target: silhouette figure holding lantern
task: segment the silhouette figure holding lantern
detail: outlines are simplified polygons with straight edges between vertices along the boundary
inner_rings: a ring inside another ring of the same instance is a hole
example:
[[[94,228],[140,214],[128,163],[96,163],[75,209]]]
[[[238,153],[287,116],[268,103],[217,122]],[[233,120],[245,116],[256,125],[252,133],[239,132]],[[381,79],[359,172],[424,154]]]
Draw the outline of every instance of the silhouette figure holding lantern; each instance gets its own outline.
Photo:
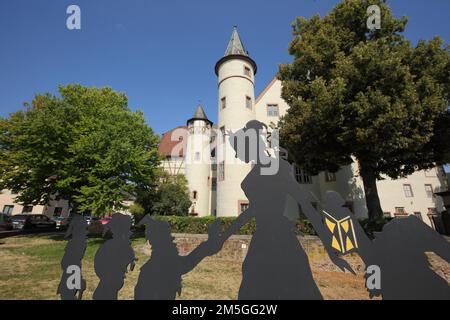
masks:
[[[329,231],[327,241],[333,244],[333,249],[341,253],[346,254],[357,251],[367,268],[373,265],[379,267],[381,279],[379,288],[368,289],[370,298],[381,295],[383,299],[408,300],[417,300],[428,299],[437,300],[450,299],[450,288],[446,280],[442,278],[431,269],[425,252],[434,252],[450,264],[450,244],[441,235],[414,216],[395,219],[385,225],[380,233],[372,240],[368,237],[355,217],[344,205],[344,201],[340,195],[333,191],[327,191],[325,199],[326,203],[323,211],[326,226]],[[339,228],[342,241],[338,240],[339,236],[337,232]]]
[[[243,277],[239,292],[238,298],[248,300],[263,300],[274,299],[305,300],[322,299],[322,296],[313,278],[308,258],[297,238],[295,231],[295,223],[284,216],[284,210],[287,194],[296,200],[322,240],[326,233],[321,217],[312,206],[309,200],[309,193],[300,186],[295,179],[291,165],[284,159],[278,157],[279,164],[278,171],[271,175],[262,175],[261,173],[267,163],[271,163],[266,148],[266,140],[262,133],[267,132],[267,127],[259,121],[249,121],[246,127],[235,133],[229,132],[229,140],[234,149],[238,158],[245,162],[254,161],[253,168],[240,185],[249,201],[249,208],[239,215],[231,227],[220,236],[224,241],[252,219],[256,218],[257,229],[252,238],[242,269]],[[346,261],[339,257],[328,242],[324,242],[325,247],[331,259],[339,268],[353,271]],[[239,147],[237,140],[246,135],[248,130],[256,130],[258,142],[251,145],[247,142]],[[256,145],[257,150],[250,150]]]

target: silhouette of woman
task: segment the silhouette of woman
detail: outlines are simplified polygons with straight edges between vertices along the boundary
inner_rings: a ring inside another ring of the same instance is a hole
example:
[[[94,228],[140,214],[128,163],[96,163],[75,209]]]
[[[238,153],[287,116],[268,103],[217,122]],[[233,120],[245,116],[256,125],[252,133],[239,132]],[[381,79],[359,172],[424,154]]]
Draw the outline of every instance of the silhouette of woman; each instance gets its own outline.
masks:
[[[177,293],[181,295],[182,285],[182,275],[188,273],[200,263],[203,258],[214,254],[220,250],[221,244],[219,240],[219,230],[220,224],[216,221],[209,226],[208,234],[209,234],[208,240],[202,243],[187,256],[180,256],[172,237],[168,222],[154,220],[147,214],[138,225],[145,225],[147,238],[152,248],[151,258],[141,267],[138,282],[135,288],[135,300],[174,300]]]
[[[71,274],[69,267],[74,266],[78,266],[81,276],[82,260],[86,251],[87,227],[87,222],[81,215],[75,214],[72,218],[65,236],[65,239],[71,237],[66,246],[64,255],[61,261],[62,277],[56,293],[61,296],[61,300],[81,300],[83,293],[86,288],[86,281],[81,277],[81,285],[79,289],[69,287],[67,282]]]
[[[366,266],[375,265],[380,268],[381,276],[381,289],[368,289],[370,297],[381,295],[384,300],[419,300],[430,299],[435,300],[450,299],[450,288],[446,280],[442,278],[431,269],[425,252],[434,252],[450,264],[450,244],[438,233],[414,216],[395,219],[385,225],[381,233],[377,234],[373,241],[368,237],[356,218],[347,208],[343,207],[344,201],[340,195],[333,191],[327,191],[325,199],[325,211],[337,220],[345,219],[349,216],[354,227],[357,248],[351,251],[357,251]]]
[[[125,275],[128,271],[129,266],[131,272],[134,268],[135,264],[135,255],[130,241],[131,231],[131,220],[130,216],[119,213],[115,213],[112,218],[105,227],[104,236],[109,229],[112,233],[113,238],[107,241],[100,247],[95,256],[94,261],[95,274],[99,277],[100,281],[93,295],[93,300],[117,300],[118,293],[123,286]]]
[[[295,233],[295,224],[283,215],[287,195],[289,195],[301,205],[303,213],[307,216],[321,239],[324,234],[324,227],[321,218],[308,200],[309,193],[302,189],[294,178],[291,165],[283,159],[277,159],[279,163],[278,173],[271,175],[261,175],[261,169],[265,167],[264,163],[269,163],[269,156],[265,150],[265,140],[260,135],[267,127],[259,121],[249,121],[246,127],[234,134],[229,132],[229,140],[236,152],[236,156],[246,162],[254,161],[255,163],[251,171],[243,181],[241,187],[249,200],[249,208],[238,217],[230,228],[221,235],[222,241],[226,239],[254,217],[256,218],[257,229],[253,236],[242,269],[243,277],[239,292],[238,298],[248,300],[285,299],[299,299],[303,300],[322,299],[322,296],[316,285],[311,272],[308,258],[300,244]],[[246,134],[248,130],[255,130],[259,140],[256,144],[258,150],[252,154],[249,143],[245,143],[245,148],[238,147],[237,140]],[[347,269],[353,271],[345,260],[339,258],[328,243],[323,243],[332,261],[343,270]]]

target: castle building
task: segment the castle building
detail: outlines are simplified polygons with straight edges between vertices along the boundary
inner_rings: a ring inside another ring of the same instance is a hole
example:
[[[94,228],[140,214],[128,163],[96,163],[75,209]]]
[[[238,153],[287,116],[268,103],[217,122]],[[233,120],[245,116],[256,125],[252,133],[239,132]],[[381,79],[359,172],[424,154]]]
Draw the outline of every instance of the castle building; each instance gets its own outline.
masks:
[[[197,216],[237,216],[248,207],[249,203],[240,186],[252,165],[235,160],[235,152],[228,142],[228,132],[242,129],[250,119],[261,121],[270,128],[277,127],[280,118],[288,112],[289,106],[281,97],[282,82],[274,78],[259,95],[255,97],[255,78],[258,67],[245,48],[235,26],[223,57],[218,60],[214,69],[218,83],[218,122],[215,126],[208,118],[202,106],[198,105],[192,117],[187,122],[165,133],[162,137],[159,147],[159,152],[164,158],[161,165],[171,175],[183,174],[187,178],[192,205],[188,213]],[[387,217],[401,217],[413,214],[432,227],[438,228],[439,219],[435,219],[436,215],[444,210],[442,199],[436,193],[448,190],[447,178],[443,168],[437,167],[427,171],[419,171],[403,179],[393,180],[387,177],[383,180],[377,182],[381,205]],[[311,203],[320,204],[327,190],[338,191],[346,201],[346,206],[359,217],[367,217],[367,211],[362,180],[358,173],[358,165],[355,161],[352,165],[342,167],[337,173],[323,172],[316,176],[312,176],[300,168],[293,166],[293,174],[299,183],[311,193]],[[0,193],[0,212],[12,215],[24,213],[41,214],[52,216],[66,216],[70,213],[67,201],[53,201],[47,206],[22,205],[14,202],[17,195],[3,189]],[[287,196],[284,211],[286,215],[294,217],[302,216],[301,210],[294,200]]]
[[[162,165],[169,174],[184,174],[188,181],[192,204],[190,214],[198,216],[238,216],[249,205],[240,185],[251,169],[251,164],[231,160],[227,153],[234,153],[228,140],[228,130],[234,131],[244,127],[249,120],[259,120],[269,127],[276,127],[280,119],[290,108],[281,97],[282,82],[274,78],[262,92],[255,98],[255,76],[257,72],[257,65],[245,48],[235,26],[223,57],[219,59],[215,66],[218,84],[218,122],[215,126],[207,117],[201,105],[197,106],[193,117],[187,121],[187,125],[174,128],[164,134],[158,150],[165,158]],[[395,180],[387,178],[377,182],[381,205],[387,217],[400,217],[413,214],[435,228],[434,216],[443,210],[442,200],[434,194],[448,188],[444,171],[439,167],[426,171],[419,171],[406,178]],[[321,202],[327,190],[338,191],[346,201],[348,207],[360,218],[367,216],[362,179],[358,174],[358,166],[356,162],[351,165],[343,167],[337,173],[323,172],[316,176],[311,176],[300,168],[293,166],[293,174],[301,185],[311,192],[313,204]],[[301,210],[293,199],[287,198],[284,210],[286,215],[301,216]],[[223,139],[225,147],[217,148],[217,139]]]

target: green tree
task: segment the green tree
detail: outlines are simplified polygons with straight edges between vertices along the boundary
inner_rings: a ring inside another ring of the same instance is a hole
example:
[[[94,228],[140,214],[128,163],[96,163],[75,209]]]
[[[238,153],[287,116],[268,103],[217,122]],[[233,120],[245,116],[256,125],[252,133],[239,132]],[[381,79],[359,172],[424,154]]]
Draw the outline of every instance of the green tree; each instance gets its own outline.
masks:
[[[122,202],[137,189],[153,184],[155,170],[159,164],[157,152],[158,137],[146,123],[142,111],[132,112],[128,107],[127,97],[108,88],[89,88],[78,85],[59,86],[60,96],[53,96],[49,94],[37,95],[26,109],[11,114],[9,118],[0,119],[0,189],[9,189],[19,194],[17,201],[28,204],[46,204],[52,199],[67,199],[75,211],[80,212],[90,208],[95,215],[103,214],[123,207]]]
[[[129,207],[129,211],[134,218],[134,221],[137,223],[142,220],[142,219],[145,215],[146,214],[144,209],[140,204],[136,203],[135,203]]]
[[[184,175],[171,176],[164,171],[160,171],[156,186],[153,188],[138,192],[137,201],[145,210],[147,212],[154,215],[162,215],[160,216],[168,215],[185,216],[189,214],[189,209],[192,203],[190,200],[189,191],[186,179]]]
[[[449,47],[438,37],[428,41],[420,41],[414,48],[402,34],[407,24],[407,18],[396,19],[385,1],[346,0],[340,3],[328,14],[322,18],[316,15],[309,19],[297,18],[293,25],[293,38],[288,51],[294,58],[293,63],[280,65],[279,76],[283,83],[282,96],[291,107],[281,124],[281,140],[297,163],[313,174],[326,170],[334,172],[356,159],[363,182],[369,216],[372,221],[382,216],[376,181],[386,175],[395,179],[449,160],[448,145],[450,122],[448,107],[449,103],[450,70]],[[366,25],[368,16],[366,10],[371,3],[381,7],[381,29],[369,31]]]

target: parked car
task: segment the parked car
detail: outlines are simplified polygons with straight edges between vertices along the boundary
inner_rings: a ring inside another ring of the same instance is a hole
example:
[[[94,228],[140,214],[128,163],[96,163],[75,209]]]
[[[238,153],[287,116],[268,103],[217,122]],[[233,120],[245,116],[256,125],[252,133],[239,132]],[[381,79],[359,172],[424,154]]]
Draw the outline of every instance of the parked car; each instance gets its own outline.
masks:
[[[59,230],[66,230],[68,227],[72,218],[70,217],[65,217],[59,216],[61,217],[56,217],[52,219],[56,222],[56,229]]]
[[[102,225],[105,225],[113,218],[109,217],[105,217],[100,220],[100,221]]]
[[[87,222],[88,226],[92,224],[94,222],[99,220],[99,218],[90,216],[84,216],[84,217]]]
[[[8,231],[13,229],[13,225],[10,216],[7,215],[3,213],[0,213],[0,231]]]
[[[56,230],[56,222],[51,219],[45,215],[22,214],[20,215],[16,215],[11,217],[13,224],[14,229],[25,230]]]

